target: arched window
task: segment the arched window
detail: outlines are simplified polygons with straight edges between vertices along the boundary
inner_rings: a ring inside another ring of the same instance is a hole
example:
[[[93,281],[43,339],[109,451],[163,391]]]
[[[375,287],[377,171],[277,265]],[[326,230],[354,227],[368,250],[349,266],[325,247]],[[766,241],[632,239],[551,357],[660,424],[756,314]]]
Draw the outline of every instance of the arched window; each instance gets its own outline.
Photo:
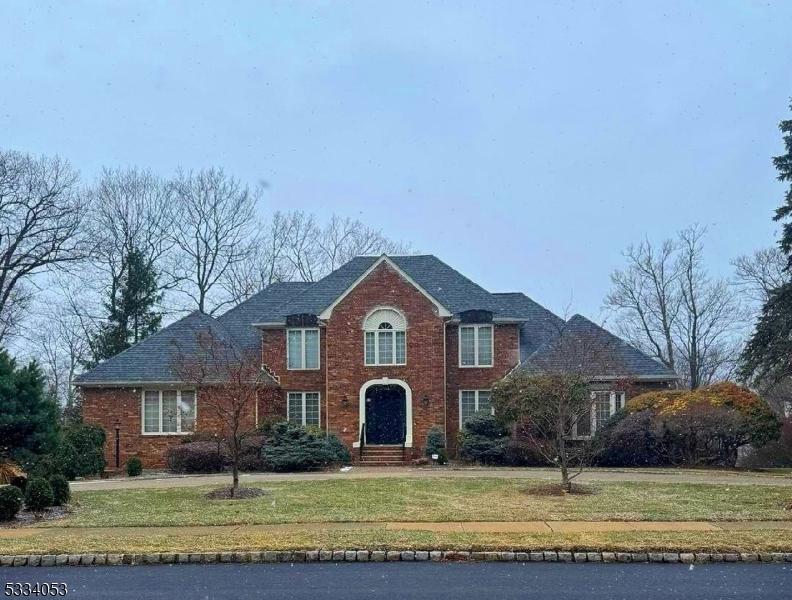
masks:
[[[406,319],[399,311],[389,308],[382,308],[375,310],[366,317],[364,325],[365,365],[406,365]]]

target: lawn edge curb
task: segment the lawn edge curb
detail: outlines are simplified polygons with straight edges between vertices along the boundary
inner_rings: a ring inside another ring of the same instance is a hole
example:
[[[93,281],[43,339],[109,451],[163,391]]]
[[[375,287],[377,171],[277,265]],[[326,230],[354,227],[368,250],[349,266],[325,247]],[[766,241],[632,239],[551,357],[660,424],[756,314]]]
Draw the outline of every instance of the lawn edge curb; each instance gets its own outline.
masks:
[[[0,555],[0,567],[104,566],[236,563],[355,562],[501,562],[623,563],[671,563],[694,564],[719,563],[792,563],[792,552],[753,553],[737,552],[724,553],[668,552],[600,552],[538,551],[468,551],[436,550],[372,550],[323,549],[304,551],[269,551],[170,553],[112,553]]]

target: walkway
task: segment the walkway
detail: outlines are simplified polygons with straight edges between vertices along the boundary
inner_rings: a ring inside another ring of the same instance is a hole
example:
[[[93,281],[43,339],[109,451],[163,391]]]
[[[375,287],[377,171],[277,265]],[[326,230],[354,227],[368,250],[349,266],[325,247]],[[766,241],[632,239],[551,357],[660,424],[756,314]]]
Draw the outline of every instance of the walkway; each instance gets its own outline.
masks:
[[[242,483],[342,479],[364,479],[389,477],[431,478],[435,477],[468,478],[517,478],[551,480],[558,480],[560,474],[556,469],[538,468],[474,468],[356,467],[347,472],[331,471],[308,473],[248,473],[240,475]],[[646,482],[669,483],[696,483],[738,485],[792,486],[792,475],[788,472],[759,472],[659,468],[655,469],[588,469],[574,481],[579,482]],[[77,491],[94,490],[192,487],[196,486],[227,485],[230,479],[230,474],[178,476],[163,473],[141,478],[121,478],[72,482],[72,488]]]

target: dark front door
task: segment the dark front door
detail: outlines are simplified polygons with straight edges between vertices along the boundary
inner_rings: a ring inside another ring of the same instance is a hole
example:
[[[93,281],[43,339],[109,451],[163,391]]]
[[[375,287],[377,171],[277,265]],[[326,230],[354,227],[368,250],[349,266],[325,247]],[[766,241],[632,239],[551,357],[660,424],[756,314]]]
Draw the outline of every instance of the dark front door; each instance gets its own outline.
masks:
[[[369,388],[366,392],[365,422],[366,426],[366,444],[401,444],[405,441],[406,429],[406,397],[405,390],[399,385],[377,385]]]

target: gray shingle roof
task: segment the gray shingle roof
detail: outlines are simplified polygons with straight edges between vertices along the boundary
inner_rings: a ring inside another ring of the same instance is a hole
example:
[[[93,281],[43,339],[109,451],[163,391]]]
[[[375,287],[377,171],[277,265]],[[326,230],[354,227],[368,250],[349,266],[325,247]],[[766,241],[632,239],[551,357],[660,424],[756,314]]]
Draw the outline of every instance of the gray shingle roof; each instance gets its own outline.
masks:
[[[215,319],[196,311],[78,377],[77,385],[95,385],[107,383],[177,382],[172,365],[178,347],[184,354],[197,351],[199,333],[209,331],[220,338],[230,340],[241,349],[258,350],[261,337],[254,323],[283,323],[288,315],[305,314],[318,315],[343,293],[381,257],[360,255],[316,283],[286,282],[273,284]],[[657,377],[674,377],[668,369],[597,325],[578,315],[565,324],[563,320],[522,293],[490,293],[432,255],[389,256],[400,269],[453,314],[457,315],[468,310],[484,310],[492,312],[495,319],[511,319],[520,321],[520,355],[526,369],[548,370],[562,362],[569,363],[570,355],[558,342],[560,330],[579,340],[596,338],[615,352],[608,365],[609,371],[597,374],[639,375]]]
[[[499,299],[433,255],[406,255],[388,257],[422,288],[453,314],[475,309],[492,311],[496,317],[509,318],[519,318],[512,310]],[[319,314],[330,305],[380,258],[376,256],[358,256],[317,282],[312,284],[285,301],[279,306],[269,308],[261,314],[259,323],[282,323],[288,315],[301,314]]]
[[[282,282],[271,284],[264,289],[223,314],[217,319],[235,338],[242,346],[256,348],[261,339],[261,331],[251,325],[255,323],[262,322],[288,300],[297,296],[312,284],[305,282]]]
[[[211,333],[217,339],[233,341],[228,331],[213,318],[198,311],[196,311],[173,323],[113,357],[100,363],[94,368],[78,376],[75,380],[76,385],[100,384],[109,382],[140,383],[174,383],[179,381],[172,364],[180,351],[184,356],[197,352],[199,345],[199,337],[203,334]]]
[[[663,364],[651,358],[600,326],[580,315],[574,315],[556,335],[546,341],[522,363],[520,368],[535,373],[551,373],[572,372],[594,377],[649,378],[663,380],[672,380],[678,377]]]
[[[502,305],[502,313],[527,319],[520,326],[520,360],[524,361],[541,346],[557,335],[564,325],[564,320],[520,292],[510,292],[508,293],[494,293]]]

